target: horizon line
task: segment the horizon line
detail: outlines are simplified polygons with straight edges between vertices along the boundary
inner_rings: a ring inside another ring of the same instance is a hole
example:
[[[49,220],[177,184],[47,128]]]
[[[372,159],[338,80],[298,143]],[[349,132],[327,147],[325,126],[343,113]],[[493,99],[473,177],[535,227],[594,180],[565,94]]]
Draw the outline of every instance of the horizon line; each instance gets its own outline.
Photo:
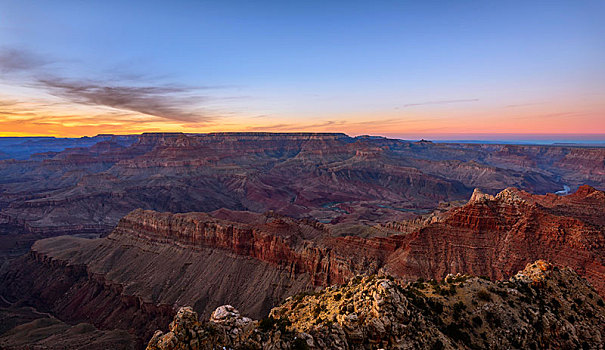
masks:
[[[184,134],[197,135],[220,134],[343,134],[350,137],[367,136],[393,138],[430,139],[432,138],[444,140],[442,137],[460,137],[462,138],[446,139],[451,140],[482,141],[482,138],[475,139],[474,137],[488,137],[487,141],[495,141],[497,137],[505,137],[504,141],[508,137],[521,137],[525,138],[529,137],[529,141],[533,137],[545,138],[553,141],[560,138],[567,139],[577,137],[587,141],[601,141],[605,142],[605,133],[484,133],[472,133],[453,132],[449,133],[429,132],[404,132],[382,133],[358,133],[336,132],[288,131],[281,132],[267,131],[224,131],[202,132],[170,131],[140,131],[142,132],[124,133],[103,133],[74,136],[49,135],[22,134],[9,132],[5,134],[0,132],[0,138],[76,138],[110,136],[122,136],[152,134]],[[588,139],[592,137],[597,139]]]

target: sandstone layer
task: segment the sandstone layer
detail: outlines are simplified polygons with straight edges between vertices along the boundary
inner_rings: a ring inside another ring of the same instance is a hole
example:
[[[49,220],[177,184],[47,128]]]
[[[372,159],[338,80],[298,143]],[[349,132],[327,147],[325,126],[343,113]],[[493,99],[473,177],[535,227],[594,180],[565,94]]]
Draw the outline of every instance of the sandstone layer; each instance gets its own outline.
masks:
[[[534,195],[515,189],[507,189],[494,196],[476,191],[466,205],[451,210],[424,227],[406,236],[398,250],[390,256],[385,268],[387,272],[400,276],[432,278],[441,277],[448,273],[470,273],[498,279],[508,277],[531,261],[542,258],[573,268],[591,282],[601,295],[605,295],[605,214],[605,193],[583,185],[576,193],[567,196],[547,195]]]

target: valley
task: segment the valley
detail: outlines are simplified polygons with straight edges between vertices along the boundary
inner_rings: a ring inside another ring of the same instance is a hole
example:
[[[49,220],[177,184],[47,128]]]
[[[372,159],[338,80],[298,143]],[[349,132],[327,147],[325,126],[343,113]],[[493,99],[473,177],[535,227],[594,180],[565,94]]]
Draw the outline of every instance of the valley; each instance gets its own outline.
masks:
[[[10,332],[37,331],[48,334],[38,341],[47,345],[58,332],[83,324],[83,335],[127,343],[126,348],[144,348],[156,329],[165,329],[181,306],[189,306],[205,320],[220,305],[230,304],[249,317],[262,319],[289,297],[349,283],[356,276],[392,276],[403,283],[444,278],[449,274],[467,274],[504,281],[535,260],[543,259],[556,266],[573,268],[601,297],[605,295],[605,148],[463,144],[444,144],[330,134],[219,133],[215,134],[147,134],[115,137],[106,135],[90,146],[0,161],[0,220],[3,264],[0,269],[0,295],[7,304],[0,314],[17,320]],[[0,336],[0,345],[12,347],[16,344]],[[568,195],[553,194],[565,186],[571,189]]]

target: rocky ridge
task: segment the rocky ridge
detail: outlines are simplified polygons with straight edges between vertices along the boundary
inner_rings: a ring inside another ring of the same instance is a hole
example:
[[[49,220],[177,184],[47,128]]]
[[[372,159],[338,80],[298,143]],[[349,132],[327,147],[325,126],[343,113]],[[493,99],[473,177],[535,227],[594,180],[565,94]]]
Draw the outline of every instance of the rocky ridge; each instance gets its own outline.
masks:
[[[602,349],[605,333],[605,306],[603,300],[590,285],[571,269],[559,267],[537,260],[508,280],[496,281],[465,275],[449,275],[443,280],[406,282],[387,276],[358,276],[342,286],[334,286],[315,293],[298,295],[287,299],[285,303],[273,309],[267,318],[257,321],[243,317],[231,306],[221,306],[212,315],[209,321],[199,321],[196,313],[190,307],[181,308],[166,332],[157,331],[148,343],[147,350],[188,349],[213,349],[217,348],[242,349],[439,349],[517,348],[522,349],[556,348],[565,349]]]
[[[583,186],[569,196],[547,195],[535,195],[513,188],[506,189],[494,196],[476,190],[467,204],[434,217],[430,223],[405,236],[396,251],[389,256],[384,268],[385,272],[397,276],[407,276],[415,278],[438,278],[450,273],[468,273],[487,276],[494,279],[507,278],[533,260],[545,258],[562,265],[571,267],[591,281],[601,295],[605,294],[605,199],[605,193],[588,186]]]
[[[237,220],[242,213],[223,211],[212,216],[205,214],[170,214],[147,211],[134,211],[123,219],[113,235],[124,234],[158,242],[174,242],[190,247],[209,247],[225,249],[236,254],[254,258],[272,264],[295,274],[308,273],[314,286],[322,286],[343,283],[356,274],[384,271],[392,275],[407,278],[441,278],[449,273],[469,273],[488,276],[495,279],[507,278],[531,261],[545,257],[557,263],[574,268],[592,282],[600,293],[605,293],[605,220],[602,213],[605,208],[605,193],[584,185],[576,193],[563,197],[555,195],[534,195],[512,188],[506,189],[494,196],[475,190],[467,204],[398,225],[390,225],[390,235],[383,238],[377,228],[375,237],[337,236],[333,234],[335,226],[309,221],[300,221],[274,214],[268,216],[249,214]]]
[[[123,218],[110,237],[129,236],[149,242],[178,245],[189,248],[217,248],[239,255],[248,257],[274,265],[294,275],[301,274],[308,274],[313,285],[324,286],[336,283],[342,283],[358,273],[372,273],[378,270],[389,252],[393,252],[397,245],[397,238],[380,237],[369,239],[352,236],[332,237],[331,226],[310,220],[297,220],[273,213],[259,214],[223,210],[211,214],[199,213],[174,214],[140,210],[135,210]]]
[[[311,218],[327,222],[344,222],[370,225],[412,218],[417,212],[436,208],[439,202],[466,199],[475,186],[492,193],[512,185],[536,193],[554,192],[567,185],[574,189],[583,183],[602,188],[605,184],[605,148],[542,146],[445,144],[407,141],[373,137],[352,137],[336,133],[218,133],[208,134],[148,133],[140,135],[106,135],[80,140],[43,139],[44,148],[58,150],[25,158],[0,160],[0,219],[22,227],[25,232],[47,235],[89,233],[108,234],[120,218],[136,208],[175,212],[207,212],[222,208],[251,211],[261,213],[270,210],[296,218]],[[23,144],[25,150],[32,145]]]

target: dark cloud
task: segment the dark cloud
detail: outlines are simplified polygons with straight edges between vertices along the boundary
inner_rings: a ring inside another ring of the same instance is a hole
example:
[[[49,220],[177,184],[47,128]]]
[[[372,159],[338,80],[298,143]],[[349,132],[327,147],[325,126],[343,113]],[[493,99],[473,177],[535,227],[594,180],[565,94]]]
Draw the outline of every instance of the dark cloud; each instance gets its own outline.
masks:
[[[48,104],[42,101],[23,101],[8,99],[4,99],[0,95],[0,128],[9,124],[19,123],[35,125],[49,125],[56,126],[65,124],[66,122],[77,125],[79,127],[90,125],[115,127],[116,123],[129,126],[142,125],[149,129],[149,124],[159,121],[157,117],[140,115],[134,118],[132,112],[117,110],[107,110],[96,113],[83,115],[79,114],[66,114],[51,108],[57,104],[53,103]]]
[[[66,99],[74,103],[86,105],[107,107],[174,120],[190,122],[199,122],[210,121],[212,117],[203,113],[197,106],[208,99],[202,96],[194,96],[196,89],[173,85],[148,86],[107,84],[103,82],[85,81],[77,81],[58,78],[47,78],[38,79],[37,84],[53,95]]]
[[[417,106],[430,105],[451,104],[456,103],[472,102],[476,102],[480,100],[475,98],[476,99],[468,99],[448,100],[427,101],[426,102],[414,103],[406,104],[402,107],[405,108]]]
[[[42,90],[54,96],[62,98],[68,103],[80,104],[89,106],[108,107],[125,112],[142,114],[176,121],[206,123],[216,117],[210,115],[207,111],[202,109],[202,104],[209,102],[210,98],[200,95],[201,91],[213,89],[226,88],[211,86],[187,86],[158,83],[158,79],[147,75],[116,68],[114,74],[106,73],[112,78],[106,79],[68,78],[54,70],[52,75],[48,73],[50,64],[59,69],[64,61],[55,61],[29,51],[15,48],[0,48],[0,72],[11,79],[11,84],[16,81],[23,86]],[[223,97],[224,100],[242,98],[240,95],[233,97]],[[213,101],[220,99],[214,96]],[[0,80],[4,77],[0,74]]]
[[[0,72],[5,73],[14,73],[24,71],[29,71],[37,69],[49,63],[48,60],[40,56],[34,54],[28,51],[12,48],[4,48],[0,50]]]

